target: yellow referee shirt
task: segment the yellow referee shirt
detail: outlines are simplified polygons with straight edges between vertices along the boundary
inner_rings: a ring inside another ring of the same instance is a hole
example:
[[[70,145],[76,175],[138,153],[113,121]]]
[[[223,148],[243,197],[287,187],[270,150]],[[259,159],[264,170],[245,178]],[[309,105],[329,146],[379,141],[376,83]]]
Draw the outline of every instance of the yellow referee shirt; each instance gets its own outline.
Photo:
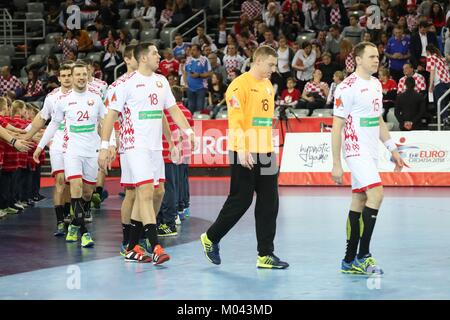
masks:
[[[272,125],[274,113],[274,96],[275,92],[272,84],[268,79],[258,80],[252,76],[248,71],[232,81],[227,90],[225,95],[228,108],[228,122],[229,126],[228,137],[228,149],[232,151],[243,151],[255,153],[266,153],[273,152],[272,131]]]

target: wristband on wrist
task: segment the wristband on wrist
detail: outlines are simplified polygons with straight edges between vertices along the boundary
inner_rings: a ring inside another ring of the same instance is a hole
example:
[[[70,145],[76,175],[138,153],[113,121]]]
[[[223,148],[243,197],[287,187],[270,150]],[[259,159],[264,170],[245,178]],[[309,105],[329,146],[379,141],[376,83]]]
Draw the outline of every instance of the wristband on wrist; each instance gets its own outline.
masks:
[[[100,149],[108,149],[109,147],[109,141],[103,141],[102,140]]]
[[[386,141],[385,140],[384,144],[387,149],[391,152],[395,151],[397,148],[396,144],[395,143],[392,139],[390,139]]]
[[[12,141],[11,139],[10,144],[14,147],[15,144],[17,140],[16,138],[12,138]]]

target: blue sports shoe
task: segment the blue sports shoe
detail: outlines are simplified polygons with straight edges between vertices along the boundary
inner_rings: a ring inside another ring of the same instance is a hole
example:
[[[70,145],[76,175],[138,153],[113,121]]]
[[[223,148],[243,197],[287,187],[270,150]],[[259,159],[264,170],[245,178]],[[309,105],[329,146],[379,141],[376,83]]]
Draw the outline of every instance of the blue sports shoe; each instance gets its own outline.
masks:
[[[354,261],[349,263],[344,260],[342,260],[341,264],[341,268],[340,272],[342,273],[349,274],[366,274],[364,273],[363,273],[358,269],[354,267]]]
[[[121,243],[120,250],[120,255],[125,257],[127,250],[127,248],[128,244],[125,244]]]
[[[359,259],[356,257],[353,263],[353,267],[360,271],[362,273],[368,275],[380,275],[384,274],[383,270],[378,266],[376,260],[372,257],[370,253],[366,255],[363,258]]]
[[[189,208],[185,208],[183,211],[184,216],[187,218],[191,217],[190,216],[190,208],[188,207]]]
[[[101,195],[101,202],[105,202],[103,201],[106,200],[109,196],[109,194],[107,190],[103,190],[102,194]]]
[[[207,258],[210,262],[214,264],[219,265],[221,264],[221,260],[219,252],[220,248],[218,243],[214,243],[209,240],[206,233],[203,233],[200,238],[203,248],[205,254]]]

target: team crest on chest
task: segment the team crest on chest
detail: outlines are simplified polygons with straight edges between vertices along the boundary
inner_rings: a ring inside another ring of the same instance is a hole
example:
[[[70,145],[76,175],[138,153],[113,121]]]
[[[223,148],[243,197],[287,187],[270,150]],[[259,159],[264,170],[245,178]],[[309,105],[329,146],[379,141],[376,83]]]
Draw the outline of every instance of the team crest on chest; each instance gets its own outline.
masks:
[[[272,90],[271,89],[266,87],[266,90],[269,96],[270,95],[271,97],[272,94]]]
[[[162,82],[158,81],[156,81],[156,85],[158,88],[162,88],[163,86]]]
[[[94,101],[93,99],[89,99],[87,102],[87,103],[89,106],[93,106],[95,102]]]

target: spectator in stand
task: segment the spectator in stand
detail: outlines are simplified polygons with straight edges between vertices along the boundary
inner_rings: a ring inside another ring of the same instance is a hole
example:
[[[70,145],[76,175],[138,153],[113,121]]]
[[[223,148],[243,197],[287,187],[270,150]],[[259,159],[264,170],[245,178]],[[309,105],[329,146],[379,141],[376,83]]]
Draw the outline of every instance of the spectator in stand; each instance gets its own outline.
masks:
[[[346,26],[350,23],[347,16],[347,12],[342,2],[342,0],[330,0],[329,3],[328,7],[326,9],[326,16],[327,20],[326,20],[328,25],[335,25],[339,27],[342,26]]]
[[[432,10],[433,0],[425,0],[421,2],[418,8],[418,14],[420,15],[429,17],[431,13]]]
[[[228,34],[227,37],[227,44],[223,49],[224,56],[228,51],[228,46],[230,45],[235,46],[239,53],[238,47],[240,49],[238,44],[236,36],[233,34]]]
[[[153,6],[152,1],[153,0],[143,0],[143,5],[139,8],[136,7],[133,11],[133,17],[138,21],[140,28],[140,30],[146,29],[153,28],[156,26],[156,18],[155,20],[156,12],[156,7]]]
[[[259,44],[265,41],[264,35],[267,30],[268,32],[268,29],[266,25],[262,22],[258,22],[258,20],[255,20],[255,25],[257,26],[255,35],[255,39],[258,44]]]
[[[267,9],[264,13],[263,16],[263,21],[269,29],[270,29],[274,32],[276,31],[275,29],[276,17],[278,13],[277,12],[277,8],[275,3],[274,2],[270,2],[272,3],[269,3]]]
[[[108,37],[108,34],[110,29],[107,27],[105,25],[102,18],[98,16],[95,20],[95,31],[92,36],[92,40],[94,45],[95,50],[102,50],[104,49],[104,45],[102,45],[102,41]]]
[[[342,37],[348,39],[354,46],[363,40],[364,31],[366,31],[358,25],[359,19],[357,15],[351,14],[349,22],[350,22],[350,26],[345,27],[342,32]]]
[[[427,91],[426,82],[424,77],[420,74],[415,72],[411,64],[412,63],[406,63],[403,67],[403,71],[404,75],[399,81],[397,94],[400,94],[406,91],[406,85],[405,80],[406,82],[407,77],[411,77],[414,79],[415,85],[414,90],[418,93],[420,93],[425,96]]]
[[[287,79],[293,76],[293,71],[291,66],[291,62],[295,55],[292,49],[287,46],[287,40],[283,35],[279,40],[279,47],[277,51],[278,56],[277,65],[277,70],[281,77],[282,81],[280,90],[285,89],[287,84]]]
[[[432,23],[436,28],[437,34],[439,34],[441,30],[446,24],[446,22],[445,15],[440,3],[436,2],[433,2],[431,11],[430,16],[429,16]]]
[[[309,109],[309,116],[311,115],[314,109],[324,108],[326,103],[326,99],[329,93],[329,88],[326,83],[321,81],[322,77],[322,73],[320,70],[316,69],[313,74],[313,79],[307,83],[302,94],[302,97],[299,102],[299,108],[305,109]]]
[[[332,84],[334,75],[336,71],[340,70],[340,68],[338,64],[332,61],[332,58],[330,53],[326,52],[322,54],[322,62],[317,69],[321,70],[322,74],[323,75],[322,80],[330,86]]]
[[[296,85],[295,79],[292,77],[288,77],[286,83],[287,88],[283,89],[282,93],[281,94],[281,99],[280,104],[283,105],[288,105],[293,107],[296,108],[299,101],[301,97],[301,94],[299,90],[295,87]]]
[[[334,96],[336,88],[344,79],[344,73],[341,71],[336,71],[333,76],[333,82],[330,87],[329,93],[327,97],[326,104],[326,108],[328,108],[333,109],[334,105]]]
[[[291,8],[291,6],[294,2],[300,9],[301,11],[302,7],[302,1],[298,0],[284,0],[281,6],[281,10],[283,14],[288,14]]]
[[[170,73],[167,77],[170,87],[173,88],[173,86],[179,86],[180,84],[180,80],[177,73]]]
[[[216,43],[218,48],[220,49],[227,45],[227,34],[228,32],[226,28],[226,21],[227,20],[223,19],[219,22],[218,29],[218,31],[215,38],[215,43]]]
[[[210,38],[205,35],[201,35],[199,39],[199,44],[202,50],[202,52],[204,51],[207,46],[211,52],[217,52],[217,46],[209,40]],[[205,56],[210,53],[209,51]]]
[[[239,37],[238,43],[239,47],[243,52],[245,57],[250,58],[252,55],[254,50],[258,47],[258,43],[255,41],[250,39],[250,36],[248,32],[242,32]]]
[[[430,73],[429,86],[429,95],[432,95],[434,104],[436,105],[441,96],[450,88],[450,73],[449,66],[444,58],[441,54],[438,48],[433,45],[428,45],[426,48],[427,54],[426,67],[426,71]],[[443,115],[445,125],[449,123],[448,114],[448,110]],[[442,103],[443,106],[446,106],[450,98],[446,97]]]
[[[78,53],[76,49],[70,49],[68,52],[67,59],[63,61],[76,61],[78,57]]]
[[[387,12],[386,10],[386,15],[383,19],[383,29],[387,34],[391,34],[393,29],[395,26],[398,20],[397,14],[395,10],[391,7],[388,7]]]
[[[417,27],[418,27],[419,21],[418,16],[416,12],[416,6],[415,2],[413,3],[408,3],[407,6],[407,12],[408,14],[406,16],[407,25],[410,32],[411,33],[415,32]]]
[[[129,45],[132,39],[132,36],[127,28],[122,28],[119,32],[118,46],[118,50],[123,56],[126,46],[128,46]]]
[[[249,20],[253,20],[262,16],[263,6],[259,1],[255,0],[247,0],[242,3],[241,8],[241,12],[247,15],[249,19]]]
[[[171,73],[177,72],[179,69],[179,62],[173,57],[173,53],[172,49],[169,48],[164,51],[163,55],[164,59],[160,62],[159,67],[160,73],[166,77]]]
[[[319,0],[311,0],[310,3],[310,9],[308,9],[305,15],[305,29],[315,31],[326,30],[327,26],[326,17],[326,12]]]
[[[205,34],[205,30],[204,26],[198,26],[196,30],[197,34],[197,36],[193,37],[191,41],[192,44],[200,44],[200,38],[204,36],[208,39],[210,43],[213,43],[213,41],[211,37]]]
[[[291,42],[296,40],[298,34],[297,30],[293,27],[293,25],[286,23],[286,19],[284,15],[282,13],[278,13],[276,18],[275,27],[275,37],[278,38],[282,36],[286,37]]]
[[[67,31],[67,29],[68,29],[66,24],[68,17],[69,19],[69,14],[66,9],[74,4],[74,1],[72,0],[67,0],[64,2],[66,3],[62,5],[61,8],[59,15],[59,25],[62,31]]]
[[[338,55],[336,57],[336,61],[339,65],[341,70],[345,70],[348,74],[352,72],[353,72],[355,66],[354,65],[353,52],[352,54],[353,48],[353,46],[350,40],[346,39],[342,39],[340,43],[340,51]]]
[[[98,61],[93,61],[93,69],[94,67],[93,77],[98,79],[103,80],[103,72],[101,68],[100,62]]]
[[[81,30],[77,29],[73,31],[78,42],[78,51],[81,52],[90,52],[93,48],[93,42],[89,35],[87,31],[82,29]]]
[[[54,4],[50,4],[49,7],[46,19],[46,24],[45,22],[46,28],[46,33],[60,32],[64,29],[60,26],[59,22],[60,18],[60,13],[57,6]]]
[[[308,41],[302,42],[302,49],[297,51],[292,61],[292,66],[296,73],[296,77],[298,81],[297,85],[299,90],[302,92],[307,82],[308,82],[312,79],[314,71],[314,66],[316,59],[316,55],[315,51],[312,51],[312,45]]]
[[[233,26],[232,31],[232,33],[237,34],[235,35],[241,34],[242,30],[245,26],[250,26],[251,22],[249,19],[248,15],[244,13],[241,13],[240,18]]]
[[[191,52],[191,58],[185,62],[183,77],[188,86],[187,94],[188,98],[188,108],[192,113],[203,110],[205,106],[205,102],[207,83],[207,79],[212,76],[211,70],[211,66],[208,59],[201,55],[201,48],[197,45],[192,45]]]
[[[264,35],[265,41],[260,44],[260,46],[267,45],[265,46],[269,46],[276,50],[278,49],[278,42],[274,39],[274,35],[272,31],[270,30],[268,30],[264,32]]]
[[[210,110],[211,118],[215,119],[218,112],[225,108],[226,110],[225,96],[226,88],[224,84],[223,79],[220,73],[213,73],[210,81],[208,81],[208,103],[209,105],[207,109]]]
[[[406,88],[405,92],[398,95],[396,99],[395,106],[395,116],[399,122],[400,128],[403,131],[420,130],[425,128],[421,120],[426,114],[426,101],[424,96],[416,92],[414,89],[416,85],[413,77],[407,77],[405,81]]]
[[[105,81],[109,84],[110,84],[115,81],[114,76],[114,70],[119,64],[123,62],[122,56],[120,52],[118,52],[114,43],[114,42],[110,41],[107,45],[107,50],[104,56],[102,64],[102,68],[104,72],[105,76]]]
[[[381,43],[380,42],[377,46],[378,51],[379,55],[379,67],[389,68],[389,60],[386,56],[384,50],[385,46]]]
[[[233,69],[237,69],[240,70],[245,60],[245,58],[244,58],[238,54],[237,50],[235,45],[230,45],[226,46],[228,47],[227,51],[223,59],[223,64],[227,72],[227,78],[230,79],[230,74]]]
[[[60,37],[59,37],[58,41],[58,45],[61,50],[62,48],[63,54],[63,59],[68,61],[69,57],[69,52],[74,50],[78,52],[78,40],[75,38],[73,30],[67,29],[66,33],[64,38]]]
[[[22,83],[18,78],[11,74],[11,70],[9,66],[4,66],[0,68],[1,72],[0,77],[0,96],[7,96],[11,98],[11,99],[15,99],[16,97],[20,97],[23,93],[24,88]]]
[[[391,78],[390,74],[388,70],[384,68],[380,68],[378,72],[378,77],[380,81],[382,86],[383,102],[383,107],[384,111],[383,116],[385,120],[389,109],[395,106],[395,101],[397,94],[397,84],[395,80]]]
[[[171,23],[170,22],[168,26],[173,27],[175,27],[179,25],[191,17],[193,13],[192,10],[191,6],[188,4],[186,0],[175,0],[174,11]]]
[[[390,73],[395,81],[397,81],[402,77],[403,73],[403,66],[408,60],[410,56],[410,37],[403,35],[403,29],[398,26],[394,28],[393,36],[389,39],[387,47],[385,49],[385,54],[389,59],[390,69]]]
[[[110,30],[109,30],[107,38],[106,38],[100,42],[104,46],[104,50],[107,51],[107,46],[111,43],[113,43],[116,50],[119,50],[120,42],[119,36],[116,30],[112,29]]]
[[[173,49],[173,53],[175,58],[178,59],[187,55],[186,50],[191,46],[183,41],[183,37],[179,34],[178,33],[175,37],[175,46]]]
[[[217,73],[221,75],[221,78],[224,84],[226,83],[227,77],[227,72],[224,66],[220,65],[219,66],[217,54],[213,53],[211,53],[207,56],[211,66],[211,70],[213,73]]]
[[[291,2],[291,4],[289,12],[286,16],[286,23],[287,23],[293,26],[295,32],[298,34],[304,31],[305,21],[305,16],[302,10],[302,6],[297,2]]]
[[[47,63],[45,67],[44,68],[44,72],[46,76],[46,78],[53,76],[58,76],[60,66],[57,57],[54,55],[49,55],[47,59]]]
[[[418,33],[413,34],[411,38],[410,52],[411,54],[410,59],[412,64],[414,68],[421,72],[425,71],[426,59],[426,47],[431,44],[438,47],[438,43],[437,38],[435,34],[429,31],[429,22],[419,22],[419,28]]]
[[[338,25],[334,24],[329,27],[329,31],[326,37],[325,42],[325,46],[324,51],[326,52],[330,52],[332,56],[333,60],[334,60],[339,53],[340,51],[340,44],[342,40],[342,37],[340,33],[340,29]]]
[[[229,86],[232,81],[242,74],[242,72],[238,69],[233,69],[230,73],[230,77],[227,81],[227,84],[225,85]]]
[[[411,36],[411,32],[410,32],[408,27],[407,24],[406,16],[400,16],[398,20],[398,24],[396,25],[402,29],[404,34],[410,37]]]
[[[160,18],[157,24],[157,28],[162,29],[164,28],[171,23],[173,14],[174,12],[174,5],[173,1],[169,1],[171,0],[167,1],[165,5],[165,9],[161,12]]]
[[[28,76],[28,80],[27,84],[25,88],[25,93],[23,97],[22,98],[23,101],[36,101],[42,99],[45,93],[42,81],[38,79],[38,70],[34,69],[30,69],[27,74]]]
[[[105,24],[106,25],[112,28],[117,29],[118,27],[118,22],[120,21],[120,17],[117,5],[112,1],[110,0],[100,0],[100,7],[98,11],[98,17],[101,17]],[[147,0],[144,0],[144,4],[145,2]]]

